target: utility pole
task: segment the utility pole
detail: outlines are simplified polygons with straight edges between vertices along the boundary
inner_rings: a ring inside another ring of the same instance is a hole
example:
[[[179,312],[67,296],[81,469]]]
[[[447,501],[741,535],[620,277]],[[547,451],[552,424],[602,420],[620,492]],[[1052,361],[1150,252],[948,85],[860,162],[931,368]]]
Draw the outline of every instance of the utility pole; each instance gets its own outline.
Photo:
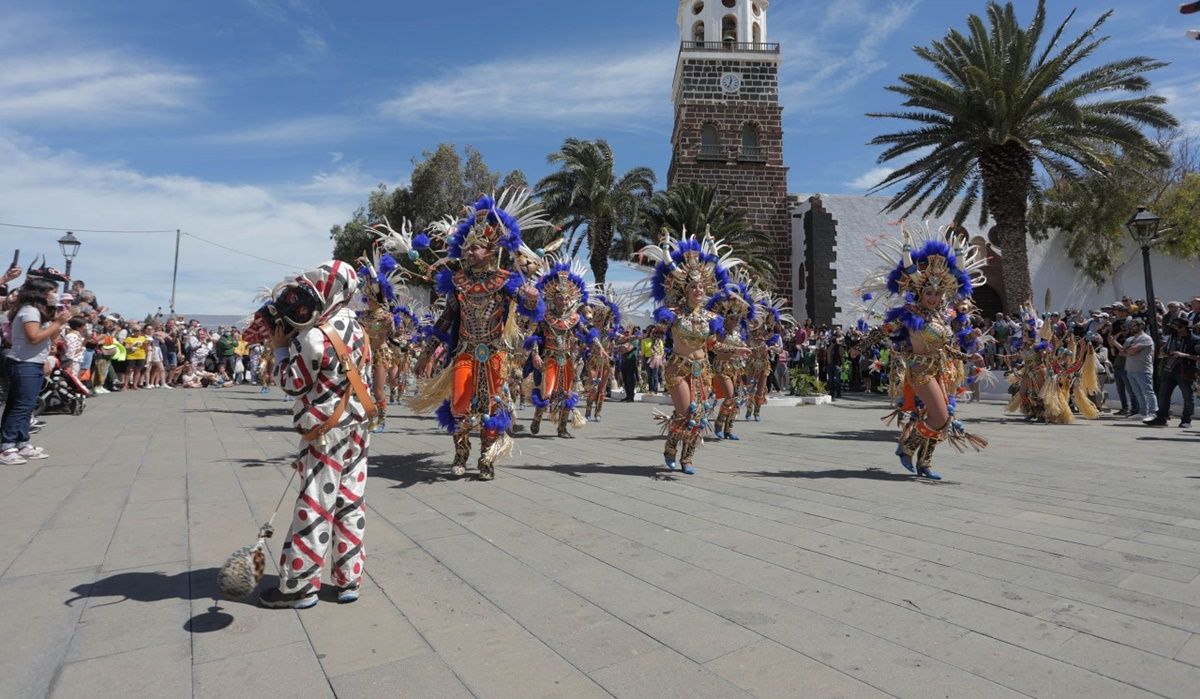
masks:
[[[176,229],[176,236],[174,262],[174,266],[172,278],[172,290],[169,305],[170,315],[175,316],[176,285],[178,269],[179,253],[181,234],[180,229]]]

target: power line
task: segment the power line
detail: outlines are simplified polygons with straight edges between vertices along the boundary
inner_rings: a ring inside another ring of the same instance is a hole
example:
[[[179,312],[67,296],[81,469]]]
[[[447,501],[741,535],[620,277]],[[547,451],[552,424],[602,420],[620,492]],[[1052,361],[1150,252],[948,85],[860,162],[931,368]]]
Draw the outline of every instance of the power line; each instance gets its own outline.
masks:
[[[64,231],[91,233],[135,234],[153,234],[174,233],[174,230],[110,230],[88,229],[73,227],[56,227],[29,225],[0,222],[0,226],[35,230]]]
[[[290,270],[296,270],[303,269],[303,266],[294,265],[273,260],[230,247],[201,237],[187,232],[182,232],[183,235],[234,253],[286,268]]]

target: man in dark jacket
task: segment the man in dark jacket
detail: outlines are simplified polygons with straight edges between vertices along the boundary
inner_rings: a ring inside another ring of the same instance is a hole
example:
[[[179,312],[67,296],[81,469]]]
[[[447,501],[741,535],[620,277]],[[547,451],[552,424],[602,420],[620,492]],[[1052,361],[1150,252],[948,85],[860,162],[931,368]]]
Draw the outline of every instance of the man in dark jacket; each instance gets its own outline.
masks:
[[[1158,410],[1153,419],[1144,424],[1159,426],[1166,425],[1170,410],[1172,396],[1177,386],[1183,394],[1183,408],[1179,427],[1184,428],[1190,427],[1194,409],[1193,383],[1195,379],[1197,363],[1200,358],[1200,338],[1191,333],[1186,317],[1176,316],[1170,322],[1171,334],[1167,337],[1163,347],[1163,363],[1159,381]]]

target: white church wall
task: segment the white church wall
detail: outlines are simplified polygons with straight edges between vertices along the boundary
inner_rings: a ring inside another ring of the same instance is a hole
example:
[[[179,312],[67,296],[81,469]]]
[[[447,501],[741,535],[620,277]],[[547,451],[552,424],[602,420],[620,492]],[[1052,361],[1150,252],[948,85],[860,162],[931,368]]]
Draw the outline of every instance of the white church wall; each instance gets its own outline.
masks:
[[[1044,243],[1031,245],[1029,253],[1035,305],[1042,306],[1047,288],[1051,291],[1052,310],[1070,307],[1086,310],[1098,308],[1126,296],[1137,299],[1146,297],[1141,250],[1128,244],[1122,254],[1122,260],[1109,281],[1098,287],[1073,266],[1061,238],[1056,236]],[[1159,254],[1151,251],[1151,264],[1156,295],[1165,301],[1176,300],[1186,301],[1200,294],[1200,263]]]
[[[866,276],[879,267],[881,260],[870,248],[872,239],[899,236],[899,217],[880,212],[887,200],[883,197],[844,195],[818,195],[824,207],[837,222],[837,285],[835,293],[839,310],[834,321],[848,327],[857,321],[860,298],[856,290]],[[1029,243],[1029,259],[1035,303],[1040,307],[1049,287],[1054,308],[1075,307],[1084,309],[1097,308],[1127,295],[1135,299],[1146,297],[1140,250],[1129,244],[1123,254],[1123,259],[1110,281],[1098,288],[1074,267],[1059,237],[1055,236],[1042,244]],[[1188,300],[1200,294],[1200,263],[1151,253],[1156,295],[1165,300]],[[965,227],[970,237],[985,236],[992,223],[978,226],[978,212],[972,212],[966,219]],[[793,249],[803,256],[803,220],[793,219]],[[952,213],[921,220],[936,231],[952,224]],[[800,293],[794,272],[795,308],[803,310],[807,296]],[[800,204],[792,213],[802,213],[811,206],[806,195],[800,195]],[[810,295],[814,289],[804,289]]]

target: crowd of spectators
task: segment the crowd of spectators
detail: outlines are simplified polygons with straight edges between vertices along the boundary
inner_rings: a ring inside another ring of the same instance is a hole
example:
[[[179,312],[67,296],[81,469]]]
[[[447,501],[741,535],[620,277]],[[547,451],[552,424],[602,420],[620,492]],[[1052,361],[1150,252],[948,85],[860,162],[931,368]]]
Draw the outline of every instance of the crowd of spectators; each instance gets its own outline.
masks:
[[[98,303],[96,295],[82,280],[71,281],[68,292],[60,292],[60,283],[32,272],[18,287],[23,270],[13,266],[0,279],[0,364],[0,391],[4,396],[4,411],[0,429],[0,464],[14,464],[47,457],[45,451],[30,444],[30,434],[38,431],[42,424],[33,417],[46,378],[60,372],[93,397],[112,392],[157,389],[221,387],[257,382],[265,393],[272,380],[263,360],[268,356],[261,345],[251,345],[243,341],[236,327],[205,328],[196,320],[178,316],[163,316],[161,311],[138,320],[125,317]]]

